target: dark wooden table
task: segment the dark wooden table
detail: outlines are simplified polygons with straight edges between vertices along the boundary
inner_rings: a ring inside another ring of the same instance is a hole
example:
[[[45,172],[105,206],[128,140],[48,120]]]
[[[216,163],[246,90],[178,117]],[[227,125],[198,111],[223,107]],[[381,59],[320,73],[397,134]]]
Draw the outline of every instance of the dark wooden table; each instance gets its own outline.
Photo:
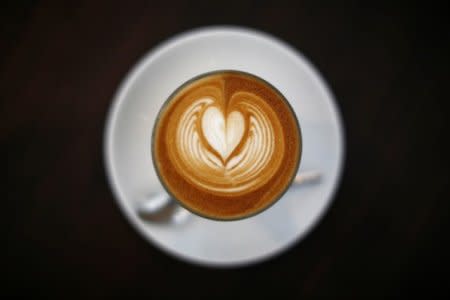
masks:
[[[449,246],[448,148],[442,142],[448,139],[445,106],[449,100],[449,36],[446,21],[449,5],[436,3],[381,4],[377,1],[360,4],[352,2],[324,6],[321,1],[292,5],[279,2],[238,2],[234,4],[189,3],[134,1],[28,1],[2,3],[0,74],[1,157],[6,161],[6,197],[2,197],[1,219],[6,233],[2,270],[7,279],[2,282],[8,293],[30,293],[47,298],[121,298],[125,296],[179,296],[190,295],[232,298],[239,294],[282,294],[281,299],[339,298],[384,299],[447,291]],[[330,84],[337,98],[345,122],[347,151],[344,175],[334,203],[321,224],[301,243],[282,255],[262,264],[235,270],[218,270],[192,266],[169,257],[144,241],[130,226],[117,208],[105,178],[102,154],[103,127],[107,110],[116,88],[132,65],[151,48],[174,34],[198,26],[223,23],[250,26],[278,36],[299,49],[314,62]]]

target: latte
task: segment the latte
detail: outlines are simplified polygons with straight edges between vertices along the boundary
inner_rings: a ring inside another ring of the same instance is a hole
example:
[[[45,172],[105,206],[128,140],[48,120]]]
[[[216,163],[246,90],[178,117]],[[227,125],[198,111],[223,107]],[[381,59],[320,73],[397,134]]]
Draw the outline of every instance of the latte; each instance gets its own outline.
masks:
[[[160,112],[154,128],[152,150],[154,163],[161,181],[170,194],[188,209],[200,215],[215,219],[236,219],[252,215],[265,209],[277,200],[290,184],[298,169],[301,150],[301,136],[296,117],[288,103],[280,93],[268,83],[251,74],[234,71],[221,71],[202,75],[186,83],[171,95]]]

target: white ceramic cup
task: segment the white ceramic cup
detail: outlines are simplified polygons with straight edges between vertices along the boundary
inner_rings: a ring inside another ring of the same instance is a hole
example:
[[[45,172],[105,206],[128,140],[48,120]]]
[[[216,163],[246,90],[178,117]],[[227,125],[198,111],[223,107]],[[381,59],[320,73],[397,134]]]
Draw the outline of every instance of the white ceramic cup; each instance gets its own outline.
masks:
[[[254,74],[245,73],[239,70],[216,70],[211,72],[200,74],[184,83],[171,94],[163,105],[163,108],[173,101],[173,98],[177,95],[178,91],[203,78],[223,73],[232,73],[247,76],[259,81],[278,95],[286,107],[286,109],[292,116],[296,124],[294,125],[298,131],[298,144],[299,152],[295,162],[294,171],[287,180],[288,181],[287,185],[264,206],[258,209],[237,217],[220,217],[208,215],[200,210],[197,212],[184,205],[183,201],[180,200],[173,196],[173,191],[166,185],[165,185],[158,168],[158,164],[154,164],[154,168],[160,180],[166,191],[172,198],[167,197],[167,205],[159,206],[162,208],[170,205],[169,200],[175,201],[179,205],[184,207],[192,213],[214,220],[221,221],[233,221],[255,216],[260,213],[269,208],[279,200],[280,200],[285,192],[290,188],[292,184],[297,185],[305,182],[305,179],[311,178],[299,174],[295,180],[301,160],[302,141],[301,136],[301,130],[296,115],[293,111],[287,99],[273,86],[268,82]],[[142,216],[149,216],[145,219],[151,220],[151,215],[158,214],[158,211],[154,205],[149,211],[149,207],[145,201],[152,201],[152,199],[143,200],[144,204],[138,207],[138,208]],[[177,217],[168,215],[170,212],[177,213],[183,210],[179,209],[169,209],[164,215],[161,219],[165,218],[169,221],[173,219],[177,221]],[[155,146],[155,131],[153,128],[152,141],[152,150]],[[162,108],[159,113],[155,125],[156,126],[164,109]],[[153,158],[153,162],[155,162],[155,156],[152,151]],[[293,155],[291,152],[286,155]],[[315,179],[320,179],[317,175]],[[284,115],[282,116],[288,118],[288,116]],[[261,151],[264,149],[258,149]],[[158,218],[152,218],[155,220]],[[229,201],[234,201],[230,199]]]

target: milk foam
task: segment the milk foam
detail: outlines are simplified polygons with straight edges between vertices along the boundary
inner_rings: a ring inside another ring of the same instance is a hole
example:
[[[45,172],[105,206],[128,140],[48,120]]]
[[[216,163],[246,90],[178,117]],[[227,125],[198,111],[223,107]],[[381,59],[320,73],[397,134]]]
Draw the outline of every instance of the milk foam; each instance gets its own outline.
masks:
[[[210,106],[204,111],[201,123],[201,129],[207,141],[212,148],[220,154],[221,158],[225,161],[240,142],[243,136],[245,128],[245,122],[242,113],[235,111],[231,112],[226,118],[221,110],[214,106]]]
[[[264,182],[268,177],[267,169],[272,169],[269,165],[275,149],[275,135],[272,121],[260,106],[242,97],[231,107],[221,107],[221,102],[211,97],[204,97],[191,102],[182,115],[178,124],[177,131],[176,145],[180,159],[185,167],[184,176],[197,186],[207,190],[223,193],[237,193],[250,190]],[[251,95],[252,99],[257,96]]]

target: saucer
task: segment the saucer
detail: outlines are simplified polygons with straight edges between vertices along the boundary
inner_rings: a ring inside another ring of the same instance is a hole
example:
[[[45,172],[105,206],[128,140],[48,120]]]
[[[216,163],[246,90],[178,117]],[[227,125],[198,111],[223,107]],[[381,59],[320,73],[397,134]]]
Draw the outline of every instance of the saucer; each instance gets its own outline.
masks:
[[[165,252],[179,259],[201,265],[224,267],[242,266],[262,261],[281,253],[304,238],[320,220],[332,201],[341,174],[344,152],[344,142],[341,118],[334,99],[325,81],[306,58],[290,46],[274,37],[258,31],[236,27],[207,27],[180,34],[158,46],[141,59],[125,78],[113,100],[105,126],[104,156],[109,182],[119,207],[131,224],[145,239]],[[145,221],[138,217],[136,210],[138,203],[147,195],[164,191],[153,167],[151,152],[151,134],[159,109],[171,93],[183,83],[199,74],[222,69],[239,70],[257,75],[275,86],[289,101],[298,118],[302,130],[303,146],[300,172],[318,170],[322,174],[320,183],[291,187],[277,203],[267,210],[255,216],[237,221],[214,221],[191,214],[184,223],[162,224]]]

